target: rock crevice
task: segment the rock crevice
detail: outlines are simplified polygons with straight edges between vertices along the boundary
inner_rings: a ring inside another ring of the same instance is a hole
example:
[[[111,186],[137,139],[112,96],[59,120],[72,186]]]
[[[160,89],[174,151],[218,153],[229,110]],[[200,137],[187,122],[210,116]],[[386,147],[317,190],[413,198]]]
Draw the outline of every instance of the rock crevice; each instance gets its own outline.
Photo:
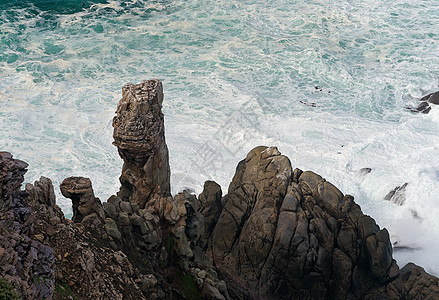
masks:
[[[293,169],[290,160],[275,147],[256,146],[239,164],[225,196],[217,182],[207,181],[199,197],[186,190],[172,197],[170,193],[170,166],[164,132],[164,117],[161,111],[163,97],[162,84],[158,79],[124,85],[114,120],[114,143],[124,163],[120,180],[121,190],[103,203],[95,197],[90,179],[83,177],[67,177],[60,186],[62,194],[73,201],[73,221],[66,219],[57,205],[51,180],[44,177],[20,190],[27,164],[13,158],[9,153],[0,152],[0,242],[0,272],[24,299],[237,299],[434,299],[439,297],[439,280],[412,263],[400,269],[393,258],[388,230],[380,228],[370,216],[364,215],[352,196],[343,194],[338,188],[314,172]]]

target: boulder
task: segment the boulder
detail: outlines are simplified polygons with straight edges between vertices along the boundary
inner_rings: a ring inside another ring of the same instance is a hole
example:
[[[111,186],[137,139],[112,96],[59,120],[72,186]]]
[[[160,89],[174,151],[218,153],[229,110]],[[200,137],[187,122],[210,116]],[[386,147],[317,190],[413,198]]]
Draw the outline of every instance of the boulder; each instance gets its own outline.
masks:
[[[222,204],[221,200],[222,196],[222,191],[220,186],[216,182],[212,181],[206,181],[202,192],[199,196],[196,205],[196,210],[203,216],[204,222],[204,229],[203,238],[206,242],[210,236],[222,211]]]
[[[431,110],[431,108],[430,104],[435,104],[435,105],[439,104],[439,91],[437,92],[431,93],[427,95],[422,97],[420,100],[421,101],[419,105],[415,108],[411,107],[407,107],[407,109],[413,112],[419,112],[424,114],[428,114]]]

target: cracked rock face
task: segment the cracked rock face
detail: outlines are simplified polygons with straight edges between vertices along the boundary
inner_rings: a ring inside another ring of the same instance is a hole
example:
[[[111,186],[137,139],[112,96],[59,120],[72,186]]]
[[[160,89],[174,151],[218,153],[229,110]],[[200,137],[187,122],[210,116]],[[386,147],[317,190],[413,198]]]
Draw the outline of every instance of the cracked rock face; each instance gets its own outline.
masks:
[[[211,236],[210,247],[216,267],[225,276],[232,298],[243,299],[251,298],[272,299],[362,299],[371,289],[376,288],[399,276],[399,269],[392,257],[392,249],[387,229],[380,230],[373,219],[363,214],[359,206],[354,203],[352,196],[344,195],[333,185],[311,171],[303,172],[297,169],[293,172],[289,159],[281,154],[275,147],[257,147],[248,154],[246,159],[240,162],[227,195],[223,198],[224,206]]]
[[[120,155],[124,161],[123,169],[120,178],[122,187],[117,195],[124,200],[139,204],[140,208],[144,207],[153,194],[158,193],[166,196],[170,194],[170,173],[168,151],[165,141],[164,130],[164,117],[161,111],[163,99],[163,89],[160,80],[154,79],[135,84],[126,84],[122,89],[122,98],[119,102],[113,122],[114,131],[113,135],[114,139],[113,143],[118,149]]]
[[[114,143],[122,153],[121,156],[129,159],[142,160],[154,154],[159,143],[164,136],[164,118],[161,111],[163,99],[163,91],[161,82],[158,80],[151,80],[136,84],[127,83],[122,89],[122,98],[119,102],[113,122],[114,132]]]
[[[21,184],[24,180],[23,176],[27,170],[27,163],[13,158],[11,154],[6,152],[0,152],[0,277],[4,278],[10,282],[14,287],[17,293],[24,299],[51,299],[54,289],[54,283],[55,271],[53,249],[41,243],[34,231],[35,214],[23,199],[29,195],[25,192],[20,190]]]

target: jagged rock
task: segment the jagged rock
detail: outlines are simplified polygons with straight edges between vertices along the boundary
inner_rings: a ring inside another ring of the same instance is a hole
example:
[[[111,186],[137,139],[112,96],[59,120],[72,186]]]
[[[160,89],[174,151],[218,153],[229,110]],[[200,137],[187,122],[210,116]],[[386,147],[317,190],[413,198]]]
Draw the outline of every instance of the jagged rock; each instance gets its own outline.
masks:
[[[0,152],[0,277],[4,278],[10,282],[14,287],[19,295],[24,299],[51,299],[54,289],[54,283],[55,271],[53,249],[41,243],[42,239],[40,240],[35,236],[39,233],[34,232],[33,224],[35,220],[35,215],[33,212],[23,200],[29,195],[25,192],[19,190],[24,178],[23,176],[27,170],[27,163],[14,159],[10,153],[4,152]],[[33,194],[35,195],[41,192],[48,197],[47,202],[51,204],[53,191],[44,191],[40,188]]]
[[[29,195],[26,199],[35,213],[36,222],[34,222],[35,236],[53,249],[56,262],[56,288],[52,298],[57,300],[66,299],[67,296],[77,299],[146,299],[139,287],[135,282],[140,276],[124,253],[111,249],[110,240],[104,238],[105,234],[105,223],[101,222],[96,223],[94,221],[100,218],[96,212],[86,215],[81,223],[75,223],[65,219],[63,213],[51,199],[53,192],[53,186],[50,180],[45,178],[32,184],[26,184],[26,191]],[[79,194],[89,194],[92,200],[93,194],[90,188],[83,188],[84,193],[77,193],[79,188],[68,187],[64,190],[67,196],[75,197]],[[95,228],[88,226],[95,223]],[[83,226],[87,224],[87,231]],[[87,221],[87,217],[92,219]]]
[[[221,200],[222,196],[222,191],[220,186],[216,182],[212,181],[206,181],[202,192],[199,196],[196,205],[196,210],[203,216],[204,220],[204,231],[203,238],[206,242],[210,236],[222,211],[222,204]]]
[[[155,192],[166,196],[170,195],[170,173],[168,151],[164,134],[164,117],[161,111],[163,99],[163,89],[160,80],[155,79],[136,84],[126,84],[122,89],[122,98],[119,102],[113,122],[114,132],[114,144],[118,149],[120,155],[124,161],[122,172],[120,179],[122,186],[117,195],[124,200],[138,204],[140,208],[144,208],[146,203]]]
[[[88,215],[95,214],[92,218],[100,218],[100,220],[104,220],[104,212],[99,198],[96,198],[93,191],[91,181],[89,178],[79,177],[70,177],[65,179],[64,179],[60,186],[61,193],[67,198],[69,198],[72,200],[73,208],[73,214],[72,221],[76,223],[81,223]],[[95,220],[89,220],[93,222]]]
[[[431,93],[421,98],[420,101],[426,101],[433,104],[439,104],[439,91],[437,92]]]
[[[176,242],[175,249],[177,254],[190,259],[193,255],[193,245],[191,245],[191,240],[196,243],[203,233],[204,229],[201,225],[200,218],[194,209],[196,197],[188,191],[183,191],[175,196],[172,205],[172,209],[169,213],[170,217],[166,218],[175,222],[170,228],[171,231]]]
[[[213,232],[211,246],[214,262],[221,269],[226,269],[234,277],[244,282],[250,290],[258,290],[258,283],[260,279],[260,274],[270,253],[276,228],[278,210],[282,200],[285,195],[292,173],[291,165],[288,158],[279,154],[278,148],[257,147],[250,152],[245,159],[238,164],[237,170],[229,189],[229,193],[225,196],[223,209]]]
[[[404,204],[406,200],[406,196],[405,194],[408,183],[404,183],[403,185],[395,187],[394,189],[387,194],[384,198],[384,200],[390,201],[400,206],[404,205]]]
[[[362,214],[361,210],[350,195],[344,196],[336,187],[313,172],[292,171],[290,161],[275,148],[257,147],[248,154],[246,159],[240,162],[228,193],[223,200],[225,204],[214,230],[210,241],[214,262],[225,278],[232,297],[238,299],[258,298],[267,299],[296,299],[300,298],[329,299],[363,298],[373,287],[374,289],[399,276],[398,268],[392,257],[392,249],[387,230],[380,230],[373,219]]]
[[[424,114],[428,114],[431,110],[431,107],[427,101],[422,101],[418,106],[417,108],[406,107],[412,112],[419,112]]]
[[[47,205],[49,207],[54,207],[55,205],[56,200],[54,191],[52,183],[52,181],[48,178],[41,176],[39,181],[35,181],[35,182],[32,188],[26,188],[26,191],[29,195],[28,199],[32,199],[37,202],[42,201],[47,201],[47,203],[39,203]]]
[[[55,300],[64,299],[59,289],[72,291],[71,298],[80,299],[354,299],[436,299],[439,293],[439,279],[429,275],[421,268],[410,264],[400,270],[392,256],[392,247],[387,229],[381,229],[371,217],[364,215],[352,196],[344,194],[321,176],[311,171],[293,170],[290,161],[274,147],[256,147],[238,165],[227,195],[221,198],[221,187],[209,180],[198,198],[187,190],[173,197],[169,196],[169,168],[161,106],[163,95],[160,81],[152,80],[136,85],[126,85],[113,122],[115,143],[124,162],[120,191],[101,206],[99,199],[94,197],[90,180],[83,178],[68,179],[62,187],[63,194],[74,199],[75,222],[67,221],[56,203],[51,180],[43,177],[35,183],[26,185],[26,193],[19,190],[27,164],[13,159],[9,153],[0,153],[1,204],[0,209],[0,273],[13,283],[19,293],[26,298],[50,298],[56,281]],[[31,283],[23,274],[44,274],[49,284]],[[53,256],[56,260],[56,272],[54,276]]]
[[[439,104],[439,91],[437,92],[431,93],[425,96],[420,99],[421,103],[419,104],[417,108],[407,107],[407,109],[413,112],[418,112],[422,113],[427,114],[431,111],[431,108],[430,103],[435,105]]]
[[[364,299],[412,299],[416,300],[431,299],[438,299],[439,295],[439,283],[438,278],[435,277],[426,273],[424,269],[412,263],[409,263],[401,269],[398,278],[388,284],[371,291],[366,295]]]

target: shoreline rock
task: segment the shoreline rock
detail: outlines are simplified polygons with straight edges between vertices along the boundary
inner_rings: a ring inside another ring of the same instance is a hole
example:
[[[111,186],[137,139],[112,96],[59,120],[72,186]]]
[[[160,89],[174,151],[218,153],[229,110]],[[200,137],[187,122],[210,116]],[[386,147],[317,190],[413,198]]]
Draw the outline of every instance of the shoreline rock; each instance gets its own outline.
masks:
[[[63,195],[71,199],[74,209],[73,221],[67,220],[57,205],[51,180],[44,177],[20,190],[27,164],[13,159],[9,153],[0,152],[1,210],[0,275],[10,281],[20,295],[29,299],[158,299],[400,299],[431,299],[439,297],[439,279],[426,273],[421,267],[411,264],[400,269],[392,256],[392,247],[387,230],[380,228],[370,216],[364,215],[352,196],[344,194],[318,174],[293,168],[289,159],[274,147],[257,146],[239,163],[226,195],[214,181],[206,181],[202,192],[198,197],[187,191],[171,196],[169,192],[170,174],[168,152],[164,135],[164,118],[160,108],[164,97],[160,80],[149,80],[136,85],[125,84],[113,123],[115,144],[124,163],[120,180],[122,189],[102,204],[94,195],[91,180],[83,177],[67,177],[60,186]],[[32,277],[25,274],[39,274]]]
[[[409,110],[412,112],[427,114],[431,111],[431,107],[430,104],[433,104],[438,105],[439,103],[439,91],[437,92],[431,93],[427,95],[418,100],[421,101],[419,105],[415,108],[411,107],[407,107],[405,108]]]

